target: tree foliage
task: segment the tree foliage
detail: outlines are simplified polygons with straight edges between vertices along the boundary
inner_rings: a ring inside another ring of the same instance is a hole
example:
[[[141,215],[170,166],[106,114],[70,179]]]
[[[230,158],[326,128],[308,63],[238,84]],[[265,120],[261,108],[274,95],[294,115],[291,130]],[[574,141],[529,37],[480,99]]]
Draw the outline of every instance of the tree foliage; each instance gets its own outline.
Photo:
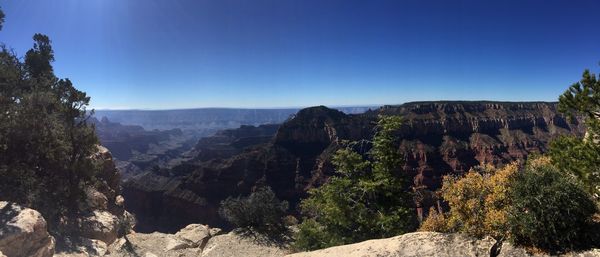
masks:
[[[350,243],[371,239],[388,237],[412,231],[417,223],[411,204],[411,196],[408,191],[407,180],[401,172],[402,157],[398,151],[395,133],[401,124],[399,116],[381,116],[378,122],[377,131],[373,139],[373,147],[369,153],[370,159],[366,159],[358,153],[352,150],[351,143],[345,148],[339,150],[333,158],[333,163],[336,167],[337,176],[331,177],[327,183],[320,187],[309,191],[309,197],[301,203],[302,210],[306,217],[303,223],[299,227],[295,244],[296,248],[303,250],[309,250]]]
[[[27,52],[23,61],[5,47],[0,48],[0,175],[0,194],[3,200],[14,201],[37,209],[50,221],[50,225],[64,215],[75,212],[84,195],[83,187],[94,183],[94,175],[100,167],[89,158],[96,150],[97,139],[93,129],[86,122],[89,114],[86,109],[90,99],[85,93],[76,89],[68,79],[59,79],[53,74],[52,64],[54,57],[50,39],[43,34],[35,34],[33,48]]]
[[[5,16],[4,12],[0,9],[0,31],[3,27],[3,25],[5,20]]]
[[[588,70],[585,70],[580,81],[571,85],[559,98],[559,111],[560,111],[572,117],[579,115],[585,115],[585,117],[594,120],[600,119],[600,82],[596,76]]]
[[[559,98],[559,110],[571,118],[580,117],[584,119],[587,130],[585,138],[580,138],[573,136],[564,136],[552,142],[550,146],[549,154],[552,158],[554,164],[562,171],[573,175],[580,179],[587,191],[596,197],[600,197],[600,190],[599,186],[600,178],[600,82],[596,75],[587,70],[585,70],[580,81],[570,86]]]
[[[568,174],[571,174],[578,178],[582,183],[585,189],[597,199],[600,195],[600,145],[589,140],[587,140],[573,136],[563,136],[556,139],[551,142],[548,154],[552,159],[555,166],[560,170]]]

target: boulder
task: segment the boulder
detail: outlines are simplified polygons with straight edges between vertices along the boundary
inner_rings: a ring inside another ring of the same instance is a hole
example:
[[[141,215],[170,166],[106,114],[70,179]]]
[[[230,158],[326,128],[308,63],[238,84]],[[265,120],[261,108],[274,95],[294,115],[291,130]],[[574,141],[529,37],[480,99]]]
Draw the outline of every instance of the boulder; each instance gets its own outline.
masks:
[[[200,224],[190,224],[176,233],[175,235],[180,238],[189,242],[190,242],[193,247],[204,247],[212,235],[211,234],[211,230],[209,226]]]
[[[0,251],[3,253],[0,256],[19,257],[52,257],[55,251],[55,239],[47,232],[47,223],[40,213],[33,209],[25,208],[13,203],[5,202],[0,202]]]
[[[99,209],[104,210],[108,209],[108,200],[106,196],[92,187],[88,187],[85,189],[86,197],[86,202],[87,206],[85,207],[92,209]]]
[[[115,205],[119,207],[123,207],[124,205],[125,200],[123,196],[122,195],[118,195],[115,199]]]
[[[80,228],[81,236],[86,238],[99,240],[109,244],[113,243],[118,237],[118,230],[119,218],[113,214],[107,211],[96,210],[87,215],[81,218],[80,223]]]
[[[487,238],[479,240],[459,234],[446,234],[434,232],[416,232],[385,239],[371,240],[358,243],[333,247],[310,252],[305,252],[288,255],[288,257],[389,257],[426,257],[428,256],[445,257],[464,256],[462,257],[490,256],[490,251],[496,241],[491,238]]]
[[[210,228],[210,234],[211,236],[215,236],[223,234],[223,233],[222,229],[218,228]]]

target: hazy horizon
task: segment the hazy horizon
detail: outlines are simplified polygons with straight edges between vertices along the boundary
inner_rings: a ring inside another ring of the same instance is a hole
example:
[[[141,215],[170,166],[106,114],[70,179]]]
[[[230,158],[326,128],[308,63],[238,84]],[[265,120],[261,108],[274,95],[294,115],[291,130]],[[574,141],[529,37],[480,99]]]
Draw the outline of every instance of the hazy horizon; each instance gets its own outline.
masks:
[[[152,110],[218,107],[231,108],[286,108],[322,105],[333,106],[366,106],[432,100],[554,101],[568,86],[577,81],[584,69],[598,70],[600,47],[595,10],[600,9],[600,2],[588,0],[573,2],[554,0],[512,1],[375,1],[280,1],[270,0],[248,1],[234,0],[212,1],[172,0],[89,0],[85,1],[63,0],[41,1],[0,1],[7,18],[0,36],[0,41],[12,47],[20,57],[32,46],[31,36],[37,32],[49,35],[56,57],[54,66],[57,76],[70,78],[76,86],[92,97],[91,107],[97,109],[145,109]]]
[[[506,101],[502,100],[490,100],[484,99],[468,100],[439,99],[441,100],[419,100],[397,103],[376,104],[354,105],[330,105],[322,104],[306,106],[302,106],[262,107],[239,107],[235,106],[231,107],[201,107],[179,108],[151,109],[153,108],[92,108],[96,111],[174,111],[185,110],[208,109],[222,109],[226,110],[230,109],[249,110],[273,110],[296,109],[301,109],[319,106],[323,106],[334,109],[339,108],[378,108],[384,106],[391,106],[422,102],[495,102],[504,103],[508,102],[519,103],[529,103],[533,102],[552,103],[558,103],[558,100],[551,100],[547,101],[539,100]]]

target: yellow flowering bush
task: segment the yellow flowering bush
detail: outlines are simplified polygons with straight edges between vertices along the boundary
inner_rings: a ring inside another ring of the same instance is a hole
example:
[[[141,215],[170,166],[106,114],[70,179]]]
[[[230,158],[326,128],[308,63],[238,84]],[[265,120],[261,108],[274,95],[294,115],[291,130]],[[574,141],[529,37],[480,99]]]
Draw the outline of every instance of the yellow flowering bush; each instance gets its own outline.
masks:
[[[490,165],[480,166],[472,169],[462,177],[445,176],[441,193],[442,197],[451,206],[448,213],[439,213],[435,210],[431,210],[429,216],[422,224],[420,230],[425,231],[452,232],[460,232],[479,237],[490,235],[497,238],[503,237],[507,232],[508,209],[510,205],[509,191],[511,182],[518,170],[517,162],[498,169]]]

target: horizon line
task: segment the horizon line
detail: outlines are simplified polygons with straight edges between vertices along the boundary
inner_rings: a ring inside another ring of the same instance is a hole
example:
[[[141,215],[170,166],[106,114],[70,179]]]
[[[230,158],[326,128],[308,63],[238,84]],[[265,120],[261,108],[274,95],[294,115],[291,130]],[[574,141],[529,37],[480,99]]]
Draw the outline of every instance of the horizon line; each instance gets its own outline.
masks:
[[[479,102],[502,103],[557,103],[557,100],[549,101],[542,100],[522,101],[489,100],[424,100],[422,101],[412,101],[390,104],[368,104],[346,105],[327,105],[323,104],[319,105],[299,106],[266,107],[194,107],[172,108],[161,109],[145,108],[92,108],[93,111],[171,111],[188,110],[211,109],[227,109],[231,110],[235,109],[242,110],[278,110],[303,109],[312,107],[323,106],[330,108],[377,108],[385,106],[397,106],[411,103],[450,102]]]
[[[329,108],[362,108],[379,107],[387,105],[391,105],[389,104],[377,104],[355,105],[322,105],[294,106],[270,107],[194,107],[172,108],[163,109],[143,108],[117,108],[113,109],[107,108],[91,108],[95,111],[163,111],[186,110],[211,109],[230,109],[253,110],[276,110],[297,109],[301,109],[319,106],[325,106]],[[399,104],[391,104],[392,105],[401,105]]]

